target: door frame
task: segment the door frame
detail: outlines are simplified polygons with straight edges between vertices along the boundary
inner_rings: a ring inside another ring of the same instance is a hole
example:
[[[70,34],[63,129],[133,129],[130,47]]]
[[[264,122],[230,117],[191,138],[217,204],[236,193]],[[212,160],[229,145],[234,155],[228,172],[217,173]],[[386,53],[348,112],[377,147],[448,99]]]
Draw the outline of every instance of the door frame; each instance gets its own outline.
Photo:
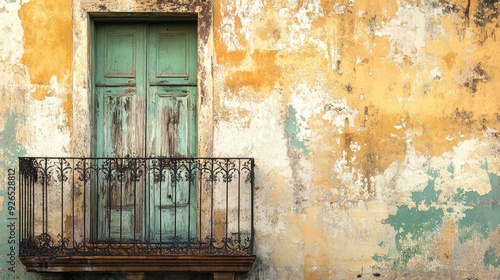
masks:
[[[198,138],[196,155],[200,157],[213,157],[213,140],[214,114],[213,109],[214,89],[213,64],[215,53],[213,22],[213,4],[211,0],[196,0],[184,3],[174,3],[166,2],[150,3],[139,5],[124,5],[119,1],[113,0],[97,5],[95,0],[75,0],[73,4],[73,70],[72,74],[73,82],[73,94],[67,101],[65,105],[71,107],[71,129],[71,147],[70,154],[80,157],[90,157],[92,153],[91,149],[92,137],[92,125],[94,121],[92,115],[92,94],[93,90],[92,61],[91,37],[93,39],[94,21],[145,21],[179,21],[183,20],[196,21],[197,25],[197,55],[198,65],[197,74],[198,78],[197,115]]]

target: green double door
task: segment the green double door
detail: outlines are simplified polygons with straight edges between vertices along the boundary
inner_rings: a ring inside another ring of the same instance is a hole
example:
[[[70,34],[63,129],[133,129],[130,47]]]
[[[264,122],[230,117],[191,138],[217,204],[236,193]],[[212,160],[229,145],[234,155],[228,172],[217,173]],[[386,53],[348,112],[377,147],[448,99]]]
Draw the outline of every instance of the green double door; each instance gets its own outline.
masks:
[[[94,126],[93,149],[95,157],[194,157],[196,153],[197,48],[196,23],[95,23],[93,60],[94,84],[93,104],[94,108]],[[97,234],[101,240],[141,240],[152,242],[182,240],[194,235],[196,223],[196,188],[192,182],[171,182],[169,170],[162,170],[163,174],[143,174],[139,179],[99,176],[95,188],[97,203],[96,216]],[[116,165],[127,164],[128,160],[120,160]],[[132,174],[130,170],[122,174],[126,177]],[[152,164],[151,160],[145,164]]]

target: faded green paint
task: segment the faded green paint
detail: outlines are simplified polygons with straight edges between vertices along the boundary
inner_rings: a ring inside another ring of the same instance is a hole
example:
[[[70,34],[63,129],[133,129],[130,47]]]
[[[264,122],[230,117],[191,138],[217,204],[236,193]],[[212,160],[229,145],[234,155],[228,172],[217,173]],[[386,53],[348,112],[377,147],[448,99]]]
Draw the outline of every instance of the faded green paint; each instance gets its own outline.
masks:
[[[437,171],[432,171],[434,170],[428,172],[430,176],[434,178],[430,180],[428,180],[427,186],[420,192],[413,192],[411,196],[412,197],[412,201],[416,203],[418,205],[422,203],[423,203],[427,206],[431,206],[432,203],[437,203],[439,197],[442,192],[443,191],[438,190],[437,192],[435,189],[435,180],[440,177],[439,176],[439,172]]]
[[[95,130],[96,140],[94,144],[96,156],[144,156],[144,139],[145,131],[144,120],[135,116],[140,115],[144,116],[146,93],[145,66],[146,55],[144,38],[146,33],[145,26],[132,24],[123,25],[119,24],[96,24],[95,57],[96,57],[94,106],[96,123]]]
[[[5,112],[3,117],[6,121],[3,129],[0,133],[0,149],[3,150],[3,159],[5,160],[0,161],[0,165],[5,171],[9,168],[15,168],[17,164],[17,158],[26,154],[26,150],[17,142],[16,137],[17,128],[19,123],[24,120],[17,112],[9,110],[10,111]]]
[[[21,156],[25,156],[27,152],[22,145],[17,142],[16,135],[17,129],[20,123],[24,122],[24,117],[12,110],[9,110],[4,113],[3,117],[5,121],[5,125],[0,132],[0,149],[3,156],[0,161],[0,169],[3,186],[0,192],[0,197],[3,197],[3,203],[1,209],[3,209],[0,225],[0,261],[2,264],[0,271],[0,279],[24,279],[28,280],[35,279],[40,279],[40,276],[34,273],[27,273],[18,258],[14,267],[14,271],[9,270],[10,265],[7,261],[11,252],[11,246],[15,246],[15,253],[17,256],[19,248],[18,240],[16,237],[16,244],[8,244],[10,232],[9,224],[10,212],[5,210],[9,207],[8,191],[6,187],[7,178],[6,175],[9,168],[14,168],[18,175],[18,163],[17,158]],[[19,214],[16,211],[15,216]]]
[[[449,163],[451,164],[447,167],[447,171],[452,175],[450,176],[453,180],[455,176],[454,174],[455,172],[455,168],[453,164],[454,163]]]
[[[393,261],[394,267],[405,267],[410,259],[417,255],[421,254],[424,246],[434,239],[434,233],[442,225],[443,210],[432,207],[425,211],[420,211],[416,208],[409,208],[406,206],[400,206],[396,215],[391,215],[387,220],[388,223],[392,225],[397,232],[396,237],[396,247],[400,255]],[[409,247],[402,246],[405,240],[410,239],[416,242]]]
[[[429,170],[428,174],[432,177],[425,188],[421,191],[411,193],[411,198],[416,206],[412,207],[405,205],[398,207],[398,212],[384,221],[395,228],[396,233],[395,244],[399,256],[392,258],[386,256],[382,257],[376,254],[371,258],[378,262],[393,262],[393,268],[406,267],[410,259],[423,253],[423,249],[436,238],[435,234],[442,224],[444,215],[455,213],[454,207],[447,207],[449,201],[462,206],[464,217],[458,221],[458,239],[462,243],[475,237],[479,234],[482,238],[489,238],[490,234],[500,227],[500,176],[493,173],[487,172],[492,190],[488,194],[480,195],[474,191],[465,191],[459,188],[453,197],[441,197],[442,191],[435,189],[435,182],[440,176],[440,172],[436,170]],[[491,256],[497,251],[488,250],[485,255],[485,263],[492,264],[497,264],[497,259]],[[485,160],[481,167],[488,172],[488,164]],[[449,165],[447,169],[451,174],[455,171]],[[419,211],[418,206],[428,210]],[[410,238],[412,242],[405,243]],[[435,256],[427,256],[428,259]],[[413,244],[408,246],[402,244]]]
[[[374,260],[378,262],[390,262],[391,260],[391,259],[388,255],[380,256],[376,253],[372,258]]]
[[[476,234],[480,234],[484,238],[488,238],[492,232],[496,230],[500,225],[500,176],[488,172],[491,188],[490,192],[481,196],[477,192],[471,191],[465,192],[461,189],[458,190],[454,200],[462,203],[466,206],[471,208],[464,211],[465,217],[460,220],[458,224],[459,234],[459,239],[462,243],[473,238]]]
[[[500,267],[500,255],[498,252],[499,248],[491,247],[485,252],[483,262],[486,267],[490,266],[497,267],[497,268]]]
[[[298,120],[297,113],[296,109],[291,105],[289,105],[288,108],[288,117],[285,122],[285,131],[289,139],[289,144],[293,147],[298,149],[301,150],[303,155],[307,156],[309,152],[305,146],[305,142],[298,139],[297,136],[300,131],[298,124]]]
[[[144,156],[144,142],[145,128],[144,123],[146,91],[145,68],[146,53],[145,48],[145,40],[146,32],[144,24],[112,24],[96,23],[95,30],[95,81],[93,98],[95,103],[94,150],[97,157],[115,157]],[[142,196],[136,196],[133,187],[128,181],[120,182],[115,178],[109,179],[102,174],[96,180],[103,183],[98,184],[95,196],[99,199],[98,216],[98,227],[99,239],[116,238],[132,239],[143,234],[141,214],[142,210],[142,203],[135,204],[141,201]]]
[[[396,215],[391,215],[384,221],[393,227],[397,233],[395,239],[397,252],[399,253],[399,256],[391,260],[394,268],[406,267],[410,259],[423,253],[423,249],[429,242],[435,238],[434,234],[441,225],[444,214],[443,210],[435,207],[441,192],[435,190],[435,180],[439,177],[439,172],[432,170],[428,172],[433,178],[429,180],[427,186],[421,191],[412,193],[412,201],[416,203],[416,207],[409,207],[405,205],[399,207]],[[388,258],[381,258],[376,255],[372,258],[379,262],[384,261],[388,261]],[[425,205],[428,210],[422,211],[418,210],[418,205]],[[410,246],[403,245],[409,238],[413,242],[408,242]]]

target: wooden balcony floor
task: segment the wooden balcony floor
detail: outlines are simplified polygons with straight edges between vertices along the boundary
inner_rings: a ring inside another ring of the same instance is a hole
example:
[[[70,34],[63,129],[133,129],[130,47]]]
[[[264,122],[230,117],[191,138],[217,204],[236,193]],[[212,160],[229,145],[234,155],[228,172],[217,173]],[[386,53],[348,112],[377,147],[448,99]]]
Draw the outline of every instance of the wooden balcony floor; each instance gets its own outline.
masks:
[[[255,255],[242,256],[226,255],[153,255],[149,256],[77,256],[55,257],[25,257],[19,258],[26,267],[27,271],[43,273],[72,272],[111,272],[115,271],[124,272],[226,272],[237,273],[248,272],[256,258]]]

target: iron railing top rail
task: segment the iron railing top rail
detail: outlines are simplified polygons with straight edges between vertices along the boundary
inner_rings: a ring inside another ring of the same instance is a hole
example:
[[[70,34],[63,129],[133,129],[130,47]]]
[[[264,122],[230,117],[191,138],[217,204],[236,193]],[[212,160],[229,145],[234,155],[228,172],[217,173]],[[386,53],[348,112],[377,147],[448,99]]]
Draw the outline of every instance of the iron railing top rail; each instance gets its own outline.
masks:
[[[247,160],[254,161],[254,157],[170,157],[164,156],[142,157],[129,156],[123,157],[93,157],[89,156],[89,157],[85,156],[81,157],[69,156],[52,157],[40,156],[23,156],[18,159],[52,159],[50,160],[57,159],[108,159],[112,160],[119,159],[142,159],[146,160],[155,159],[188,160]]]

